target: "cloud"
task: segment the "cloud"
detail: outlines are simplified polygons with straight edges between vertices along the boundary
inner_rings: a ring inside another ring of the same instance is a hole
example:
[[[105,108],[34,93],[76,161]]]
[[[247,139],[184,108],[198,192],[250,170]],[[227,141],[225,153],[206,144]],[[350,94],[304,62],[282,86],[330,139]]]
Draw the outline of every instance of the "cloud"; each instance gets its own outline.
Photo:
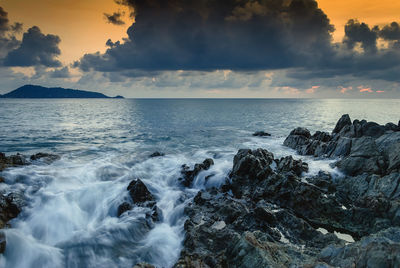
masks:
[[[53,78],[70,78],[71,76],[69,69],[66,65],[65,67],[60,68],[50,72],[50,77]]]
[[[57,67],[61,66],[61,62],[57,58],[61,53],[61,52],[58,46],[61,40],[57,35],[48,34],[48,35],[43,34],[38,26],[32,26],[28,31],[24,33],[21,44],[16,48],[8,53],[4,60],[4,66],[16,66],[25,67],[34,66]]]
[[[156,0],[149,1],[127,0],[118,2],[130,6],[135,13],[135,23],[127,29],[128,38],[120,43],[109,42],[110,46],[106,53],[86,54],[74,65],[84,71],[116,72],[123,70],[169,71],[182,70],[207,71],[228,69],[238,71],[262,70],[311,65],[333,53],[331,45],[331,35],[333,28],[326,16],[314,0],[284,0],[268,1],[240,0],[220,1],[210,0],[194,1],[176,0],[172,1]]]
[[[377,90],[376,93],[384,93],[386,91],[381,90]]]
[[[6,56],[8,52],[16,47],[21,43],[16,39],[15,34],[22,30],[22,24],[20,23],[16,23],[12,25],[9,23],[8,14],[1,6],[0,9],[0,60],[1,60]]]
[[[343,95],[344,94],[349,91],[353,89],[350,85],[350,87],[346,87],[340,86],[339,89],[340,87],[340,91]]]
[[[373,93],[374,92],[371,88],[367,87],[360,86],[358,87],[359,91],[360,92]]]
[[[308,89],[305,91],[307,94],[311,94],[315,93],[315,91],[319,88],[321,87],[319,86],[312,86],[312,87]]]
[[[345,34],[344,43],[351,49],[353,49],[357,43],[360,43],[365,52],[373,53],[377,51],[377,42],[378,34],[366,24],[353,19],[349,20],[345,26]]]
[[[104,13],[104,15],[108,23],[116,25],[124,25],[125,23],[121,18],[124,14],[120,12],[115,12],[112,14]]]

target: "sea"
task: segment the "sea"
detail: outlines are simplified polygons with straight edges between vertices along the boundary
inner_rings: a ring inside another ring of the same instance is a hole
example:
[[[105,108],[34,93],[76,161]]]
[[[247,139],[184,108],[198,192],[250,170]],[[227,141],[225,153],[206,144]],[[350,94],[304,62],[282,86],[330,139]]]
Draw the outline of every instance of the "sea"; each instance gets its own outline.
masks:
[[[5,254],[0,255],[0,267],[132,267],[137,263],[146,262],[159,267],[172,267],[179,257],[185,235],[184,224],[186,218],[184,210],[199,190],[219,186],[227,180],[231,169],[234,156],[240,148],[264,148],[272,152],[276,158],[291,155],[309,163],[310,171],[302,176],[316,175],[321,170],[327,171],[339,179],[342,174],[332,166],[335,159],[318,159],[298,155],[292,150],[281,145],[291,130],[299,126],[306,127],[312,132],[319,130],[331,132],[341,114],[349,114],[352,119],[364,119],[382,124],[393,122],[397,124],[400,118],[400,100],[394,99],[377,100],[341,99],[0,99],[0,153],[29,155],[40,152],[59,154],[61,159],[50,164],[39,161],[33,165],[7,169],[0,174],[6,181],[0,184],[0,193],[23,192],[26,200],[26,205],[18,217],[10,221],[11,227],[4,230],[7,243]],[[156,199],[157,205],[162,211],[164,218],[149,230],[144,228],[141,219],[146,216],[143,208],[136,207],[118,217],[117,212],[119,204],[130,199],[127,187],[131,180],[138,178],[142,180]],[[212,158],[215,164],[209,170],[201,172],[195,179],[192,187],[186,188],[180,184],[181,168],[184,163],[191,167],[207,158]],[[252,137],[255,131],[267,131],[271,137]],[[154,151],[162,152],[166,156],[149,158]]]

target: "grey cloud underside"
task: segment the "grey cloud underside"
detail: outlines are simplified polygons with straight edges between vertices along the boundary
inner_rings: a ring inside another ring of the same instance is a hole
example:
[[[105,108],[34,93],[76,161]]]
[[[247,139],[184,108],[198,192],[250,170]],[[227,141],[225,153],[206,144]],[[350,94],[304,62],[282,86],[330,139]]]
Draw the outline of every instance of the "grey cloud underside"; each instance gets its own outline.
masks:
[[[16,47],[21,43],[17,40],[14,34],[22,30],[22,24],[20,23],[11,24],[9,23],[8,14],[1,6],[0,8],[0,59],[4,58],[10,50],[14,49]]]
[[[249,71],[294,68],[300,72],[289,72],[292,78],[303,79],[331,77],[350,74],[356,77],[370,77],[383,80],[400,81],[399,71],[400,63],[400,27],[396,22],[380,28],[370,26],[351,19],[345,27],[345,37],[342,43],[333,43],[331,35],[334,29],[327,17],[314,0],[240,0],[222,1],[206,0],[194,1],[176,0],[172,1],[154,0],[117,0],[116,2],[131,7],[137,21],[127,30],[128,38],[121,42],[107,41],[109,49],[104,53],[86,54],[73,65],[83,71],[118,72],[129,76],[129,70],[156,71],[184,70],[205,71],[224,69],[239,71]],[[378,50],[377,43],[379,38],[388,42],[388,48]]]
[[[21,66],[21,67],[38,66],[39,65],[47,67],[57,67],[61,66],[61,62],[57,58],[61,53],[61,52],[58,46],[61,40],[58,36],[50,34],[46,35],[42,33],[40,29],[36,26],[32,26],[28,31],[24,33],[21,44],[16,48],[8,53],[4,60],[4,66]]]
[[[313,54],[313,62],[331,52],[330,42],[331,38],[330,34],[333,30],[326,15],[318,8],[315,1],[300,0],[286,1],[281,0],[271,1],[216,1],[212,0],[192,1],[124,1],[135,9],[136,21],[128,30],[128,39],[121,43],[109,43],[110,47],[105,54],[88,54],[75,64],[83,70],[114,71],[130,69],[155,70],[213,70],[218,69],[251,70],[278,68],[284,68],[303,65],[303,59],[309,59],[309,55]]]

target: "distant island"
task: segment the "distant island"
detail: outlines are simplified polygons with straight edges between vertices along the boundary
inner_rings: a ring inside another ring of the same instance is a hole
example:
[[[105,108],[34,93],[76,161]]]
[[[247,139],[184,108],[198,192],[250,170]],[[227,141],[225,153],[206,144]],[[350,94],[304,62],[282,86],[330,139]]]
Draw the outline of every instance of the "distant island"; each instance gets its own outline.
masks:
[[[34,85],[25,85],[8,93],[0,96],[0,98],[116,98],[121,99],[125,98],[121,96],[111,97],[107,96],[101,93],[72,89],[67,89],[59,87],[53,88],[48,88],[40,86]]]

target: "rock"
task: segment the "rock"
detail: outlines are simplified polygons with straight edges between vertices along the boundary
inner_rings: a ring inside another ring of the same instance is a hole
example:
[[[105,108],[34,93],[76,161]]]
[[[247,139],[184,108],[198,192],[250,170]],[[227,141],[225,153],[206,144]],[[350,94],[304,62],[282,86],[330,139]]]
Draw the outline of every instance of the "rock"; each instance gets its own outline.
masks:
[[[358,242],[349,244],[343,247],[330,246],[324,249],[319,256],[319,259],[335,267],[382,267],[400,267],[400,228],[390,228],[378,233],[362,239]]]
[[[6,246],[6,239],[5,235],[3,231],[0,231],[0,254],[3,254],[5,252]]]
[[[0,194],[0,229],[6,227],[8,221],[18,216],[21,211],[23,206],[25,206],[25,203],[23,195],[19,193],[11,193],[7,195],[4,195]]]
[[[256,136],[262,137],[265,136],[270,136],[272,135],[268,133],[263,131],[258,131],[254,133],[251,135]]]
[[[138,204],[143,203],[149,201],[154,201],[155,199],[152,194],[151,194],[142,180],[138,179],[136,180],[132,180],[127,188],[132,199],[133,203]]]
[[[10,167],[15,167],[20,166],[27,165],[30,164],[26,161],[24,156],[20,154],[8,156],[8,158],[4,153],[0,153],[0,171]]]
[[[120,217],[123,213],[132,209],[132,205],[130,203],[126,202],[122,203],[118,208],[117,212],[117,216]]]
[[[278,161],[277,162],[277,170],[280,172],[293,172],[298,176],[299,176],[304,172],[308,172],[308,164],[299,160],[294,160],[291,155],[286,157],[282,158]]]
[[[353,140],[351,148],[350,155],[342,159],[336,163],[337,167],[348,175],[353,176],[359,175],[363,173],[374,174],[384,174],[386,166],[385,159],[381,154],[376,144],[374,138],[366,136]]]
[[[383,154],[387,160],[388,164],[387,169],[387,173],[395,172],[396,171],[400,171],[400,132],[396,132],[392,133],[389,133],[384,135],[380,137],[375,141],[379,151],[383,153]]]
[[[345,137],[339,137],[338,141],[336,142],[331,143],[328,145],[327,154],[331,157],[338,157],[347,156],[350,154],[352,143],[352,139]]]
[[[4,183],[5,182],[5,178],[1,176],[0,177],[0,183]]]
[[[30,157],[31,160],[34,161],[41,159],[46,163],[49,164],[55,161],[60,159],[60,156],[58,155],[46,153],[40,153],[42,152],[35,154]]]
[[[152,153],[149,157],[151,158],[165,156],[165,154],[161,152],[155,151],[157,152]]]
[[[307,138],[311,138],[311,135],[309,130],[305,128],[297,127],[299,128],[294,129],[290,134],[290,135],[294,135],[303,136]]]
[[[329,142],[331,139],[331,135],[329,133],[325,132],[318,131],[312,136],[311,137],[312,139],[317,140],[323,142]]]
[[[390,122],[391,123],[387,123],[385,126],[385,130],[388,131],[400,131],[400,127],[395,124]]]
[[[346,126],[351,126],[352,124],[351,120],[348,114],[344,114],[339,120],[336,125],[332,132],[334,134],[338,133]]]
[[[195,164],[193,170],[189,170],[191,169],[186,165],[183,165],[182,168],[181,173],[184,177],[180,178],[179,179],[184,187],[190,187],[192,184],[197,175],[202,171],[207,170],[213,165],[214,165],[214,161],[212,159],[208,158],[203,161],[203,163],[199,164]]]
[[[136,264],[133,268],[154,268],[156,267],[152,265],[147,263],[138,263],[140,264]]]
[[[381,136],[385,133],[385,127],[378,124],[374,122],[368,122],[362,125],[362,130],[363,136],[368,136],[372,137],[377,138]]]

